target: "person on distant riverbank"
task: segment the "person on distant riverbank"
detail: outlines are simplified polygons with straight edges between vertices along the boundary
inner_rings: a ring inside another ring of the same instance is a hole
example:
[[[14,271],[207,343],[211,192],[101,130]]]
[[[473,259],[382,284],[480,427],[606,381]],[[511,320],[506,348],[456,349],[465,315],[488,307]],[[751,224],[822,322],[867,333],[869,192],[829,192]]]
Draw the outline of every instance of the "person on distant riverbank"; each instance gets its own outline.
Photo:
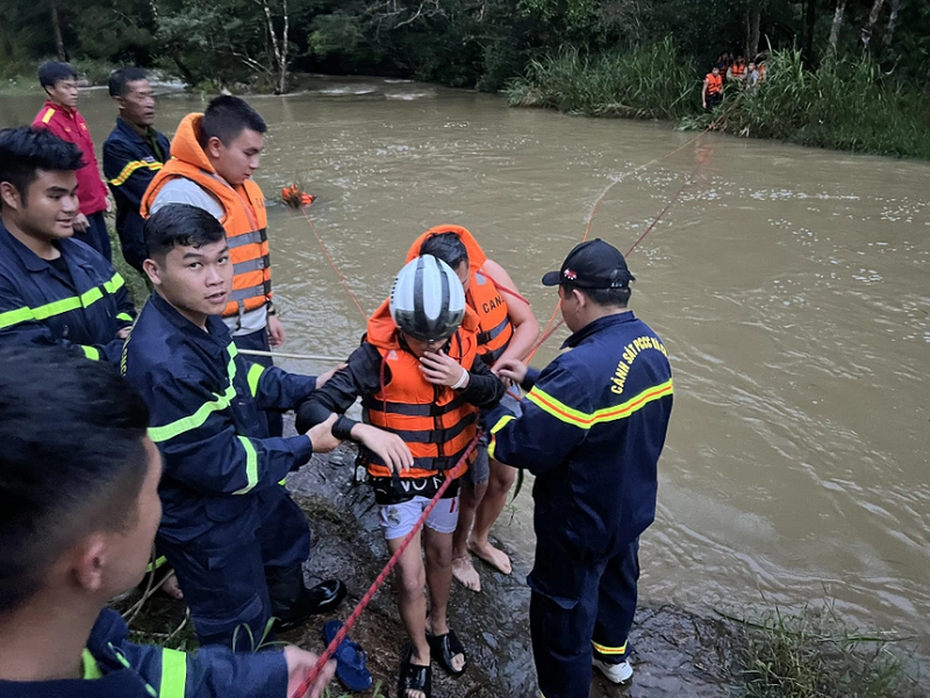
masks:
[[[91,359],[118,361],[125,335],[137,314],[122,278],[101,254],[75,238],[73,223],[79,212],[79,180],[77,174],[84,165],[79,147],[54,135],[49,130],[21,127],[0,131],[0,345],[58,345]]]
[[[142,198],[149,184],[170,156],[170,140],[153,128],[156,104],[153,89],[144,70],[133,66],[112,71],[109,80],[109,93],[117,105],[119,112],[115,127],[103,144],[103,159],[104,173],[116,204],[116,227],[125,261],[144,275],[142,266],[146,255],[143,234],[143,220],[139,212]]]
[[[588,698],[593,664],[611,681],[619,684],[632,678],[628,640],[637,600],[639,537],[654,520],[657,489],[657,463],[665,441],[672,404],[673,383],[666,350],[659,337],[627,308],[633,278],[620,251],[597,238],[574,247],[558,271],[547,272],[541,283],[558,287],[562,315],[572,334],[563,345],[564,351],[540,373],[513,359],[503,362],[498,372],[528,390],[518,417],[499,410],[491,419],[489,456],[511,466],[526,469],[534,474],[534,526],[537,537],[535,564],[528,580],[531,589],[530,620],[534,655],[541,693],[547,698]]]
[[[744,56],[739,55],[726,72],[726,77],[728,81],[737,82],[741,82],[745,81],[747,68]]]
[[[539,325],[527,301],[521,296],[509,274],[497,263],[489,259],[470,232],[464,227],[446,224],[432,228],[418,238],[408,252],[408,261],[422,254],[430,254],[447,263],[461,279],[469,306],[479,318],[478,353],[494,373],[504,360],[511,358],[522,359],[528,354],[539,334]],[[474,554],[504,574],[511,574],[512,568],[509,556],[489,543],[490,530],[505,506],[508,493],[515,479],[515,470],[487,458],[487,440],[484,436],[479,444],[475,461],[464,476],[457,527],[453,541],[453,576],[466,587],[477,592],[481,590],[480,577],[471,560],[469,552]],[[502,401],[515,411],[518,402],[506,393]]]
[[[478,410],[496,404],[504,394],[504,386],[478,354],[478,319],[466,303],[463,285],[449,266],[429,254],[410,260],[397,276],[390,297],[372,314],[361,346],[350,355],[346,365],[298,410],[297,429],[302,431],[331,418],[334,413],[343,414],[333,429],[335,436],[361,442],[359,461],[366,467],[380,512],[380,524],[390,552],[395,553],[447,478],[454,481],[401,556],[395,572],[399,611],[411,643],[403,659],[398,680],[400,698],[431,698],[431,659],[435,659],[450,675],[459,676],[466,670],[466,650],[448,625],[447,612],[452,579],[452,541],[459,513],[458,481],[474,460],[474,452],[462,460],[477,437]],[[345,418],[344,412],[361,396],[364,424]],[[423,586],[428,586],[430,603],[428,608]]]
[[[723,79],[717,66],[714,66],[711,72],[706,75],[702,87],[702,107],[706,110],[712,110],[721,103],[723,96]]]
[[[8,348],[0,350],[0,437],[0,560],[0,698],[153,698],[289,698],[318,660],[317,656],[293,646],[239,654],[222,647],[204,647],[194,654],[128,641],[129,630],[119,613],[106,607],[110,599],[132,588],[143,578],[162,511],[157,488],[162,472],[160,453],[147,435],[149,413],[141,397],[112,367],[74,357],[60,348]],[[329,662],[307,696],[318,698],[332,677],[336,662]]]
[[[745,82],[745,88],[749,91],[753,93],[757,91],[760,80],[760,75],[755,62],[750,62],[748,65]]]
[[[272,617],[276,618],[275,628],[282,631],[301,625],[310,615],[334,610],[346,595],[345,584],[331,579],[310,589],[305,586],[303,564],[310,556],[310,533],[305,515],[280,483],[287,474],[308,462],[313,452],[326,453],[337,445],[328,423],[289,438],[268,437],[259,409],[294,409],[323,385],[331,373],[318,377],[297,375],[243,360],[219,315],[226,306],[234,276],[224,227],[209,213],[191,205],[175,204],[162,208],[144,223],[147,256],[144,266],[154,289],[124,345],[121,368],[127,378],[141,393],[153,415],[149,434],[162,453],[166,470],[159,489],[164,509],[158,536],[159,550],[174,568],[201,644],[220,644],[242,650],[262,641]]]
[[[104,214],[108,209],[107,190],[101,178],[91,135],[83,116],[76,110],[79,98],[76,73],[68,63],[48,62],[40,67],[38,74],[39,82],[49,97],[33,121],[33,127],[47,129],[60,138],[76,145],[82,153],[83,166],[77,171],[79,210],[73,221],[75,238],[89,245],[105,257],[108,262],[112,261],[112,251]]]
[[[264,195],[252,177],[259,166],[267,126],[261,116],[242,99],[231,96],[221,96],[212,100],[203,114],[189,113],[179,125],[171,145],[171,158],[155,176],[143,196],[140,212],[144,219],[170,203],[190,204],[206,210],[221,222],[225,228],[234,270],[233,286],[222,317],[239,348],[267,352],[284,344],[285,334],[272,300],[271,270]],[[275,411],[262,412],[269,436],[282,436],[283,426],[281,414]],[[253,362],[269,367],[274,366],[271,356],[252,356]]]

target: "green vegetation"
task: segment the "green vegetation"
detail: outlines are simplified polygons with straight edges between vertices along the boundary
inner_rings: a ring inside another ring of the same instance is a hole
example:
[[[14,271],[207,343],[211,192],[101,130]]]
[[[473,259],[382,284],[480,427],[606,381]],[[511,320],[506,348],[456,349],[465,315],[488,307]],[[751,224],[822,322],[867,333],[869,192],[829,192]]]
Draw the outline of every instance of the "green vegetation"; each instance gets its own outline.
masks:
[[[775,610],[756,622],[740,621],[745,627],[745,644],[742,655],[743,693],[744,698],[916,698],[922,694],[915,680],[907,676],[902,660],[890,650],[890,641],[886,638],[861,635],[845,627],[830,607],[821,610],[808,608],[798,615],[784,615]]]

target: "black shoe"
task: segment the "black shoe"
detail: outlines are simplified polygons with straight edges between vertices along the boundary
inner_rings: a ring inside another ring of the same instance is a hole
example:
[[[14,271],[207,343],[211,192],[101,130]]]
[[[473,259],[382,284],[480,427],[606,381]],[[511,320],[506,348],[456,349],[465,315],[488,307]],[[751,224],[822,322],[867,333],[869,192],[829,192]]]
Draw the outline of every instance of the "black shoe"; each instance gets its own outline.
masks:
[[[337,608],[345,597],[347,592],[345,584],[338,579],[328,580],[309,589],[303,588],[301,594],[291,607],[290,612],[276,621],[275,630],[279,632],[285,632],[304,624],[313,615],[327,613]]]

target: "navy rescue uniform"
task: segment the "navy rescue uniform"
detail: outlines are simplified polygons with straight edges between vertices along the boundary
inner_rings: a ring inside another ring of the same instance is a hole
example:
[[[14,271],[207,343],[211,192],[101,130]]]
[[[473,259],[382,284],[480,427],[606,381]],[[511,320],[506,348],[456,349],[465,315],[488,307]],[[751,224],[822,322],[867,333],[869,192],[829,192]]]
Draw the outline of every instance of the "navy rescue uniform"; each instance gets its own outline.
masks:
[[[93,359],[118,361],[123,341],[116,336],[120,330],[131,325],[136,313],[122,278],[104,257],[83,242],[68,238],[54,242],[61,254],[58,259],[49,261],[41,258],[12,235],[0,222],[0,345],[56,345],[71,349]]]
[[[657,489],[657,462],[665,440],[672,403],[672,380],[666,349],[656,334],[630,311],[599,318],[571,336],[562,347],[569,348],[539,373],[529,372],[520,416],[495,413],[488,455],[500,462],[534,472],[534,522],[537,544],[534,567],[527,581],[531,589],[531,633],[540,688],[545,698],[588,698],[594,652],[608,664],[623,661],[636,603],[639,535],[654,521]]]
[[[218,695],[227,698],[270,696],[286,697],[288,674],[286,662],[281,650],[235,654],[225,647],[203,647],[194,656],[172,649],[128,643],[129,629],[118,613],[111,609],[103,609],[97,619],[83,653],[83,678],[42,681],[0,681],[0,698],[213,698]]]
[[[142,198],[149,184],[170,156],[170,140],[150,126],[143,135],[123,119],[117,117],[115,127],[103,145],[103,168],[105,177],[116,204],[116,227],[125,260],[141,273],[146,254],[143,232],[144,221],[139,212]]]
[[[309,557],[310,535],[306,518],[279,482],[310,459],[313,445],[306,435],[267,438],[260,409],[294,409],[313,393],[317,378],[296,375],[244,361],[220,316],[208,316],[205,331],[189,321],[155,292],[141,312],[123,351],[122,372],[143,396],[151,412],[150,436],[163,454],[164,470],[159,491],[164,510],[156,542],[176,571],[201,644],[217,643],[231,646],[237,626],[247,623],[257,644],[271,615],[284,618],[303,588],[302,563]],[[247,631],[239,630],[237,649],[252,649]]]

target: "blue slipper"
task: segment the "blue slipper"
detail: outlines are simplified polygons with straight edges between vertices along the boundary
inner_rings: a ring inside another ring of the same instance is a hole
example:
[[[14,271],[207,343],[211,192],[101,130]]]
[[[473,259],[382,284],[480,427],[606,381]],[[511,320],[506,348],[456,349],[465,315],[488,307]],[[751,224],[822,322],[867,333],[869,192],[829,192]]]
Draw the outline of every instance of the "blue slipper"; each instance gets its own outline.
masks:
[[[337,662],[336,675],[344,686],[351,691],[361,691],[366,690],[372,686],[373,678],[366,666],[367,653],[347,636],[339,645],[334,655]],[[323,632],[323,638],[327,645],[332,641],[343,626],[343,622],[338,620],[331,620],[324,625]]]

